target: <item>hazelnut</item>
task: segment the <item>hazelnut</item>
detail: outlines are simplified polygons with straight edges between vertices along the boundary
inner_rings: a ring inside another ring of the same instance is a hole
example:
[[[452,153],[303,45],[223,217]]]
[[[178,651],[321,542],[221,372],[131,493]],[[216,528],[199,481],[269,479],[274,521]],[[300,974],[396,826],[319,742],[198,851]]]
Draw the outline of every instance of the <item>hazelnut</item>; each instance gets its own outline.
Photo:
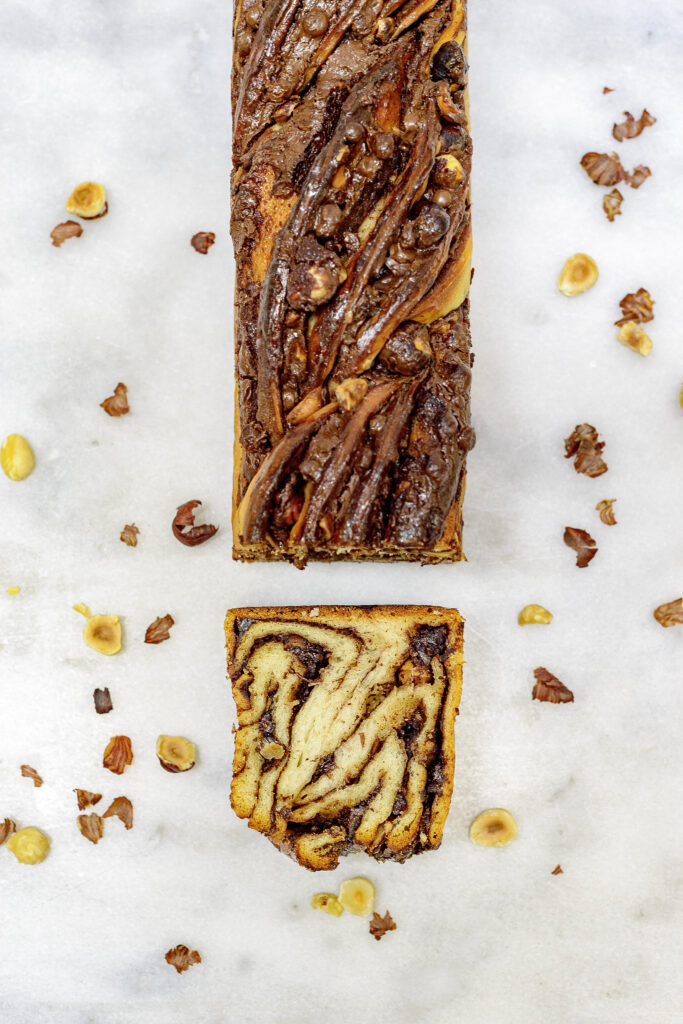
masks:
[[[259,752],[264,759],[269,760],[280,760],[283,756],[285,752],[285,749],[279,742],[270,741],[263,744],[260,749]]]
[[[471,840],[478,845],[493,847],[503,847],[516,838],[517,834],[517,828],[515,820],[509,812],[502,808],[494,808],[483,811],[475,818],[470,827],[469,834]]]
[[[35,457],[29,442],[22,436],[18,434],[11,434],[4,440],[0,449],[0,464],[4,472],[9,479],[15,481],[21,481],[31,474],[35,466]]]
[[[250,50],[252,45],[252,35],[247,31],[239,31],[235,38],[235,46],[238,53],[245,56]]]
[[[373,156],[366,155],[359,160],[356,166],[356,171],[362,176],[370,179],[375,177],[381,168],[382,164],[382,161]]]
[[[414,222],[415,237],[419,248],[429,248],[437,244],[449,230],[451,223],[449,215],[439,206],[435,204],[424,204]]]
[[[438,189],[433,196],[433,202],[438,206],[445,208],[451,204],[453,200],[453,196],[451,192],[446,189]]]
[[[245,16],[245,22],[250,28],[255,29],[258,27],[261,19],[261,11],[259,5],[254,5],[250,7]]]
[[[339,901],[342,907],[357,916],[369,916],[374,909],[375,895],[374,885],[367,879],[362,877],[355,877],[341,882],[339,893]]]
[[[319,909],[328,914],[339,918],[343,912],[343,908],[337,897],[331,893],[317,893],[312,897],[310,906],[315,909]]]
[[[395,22],[391,17],[381,17],[377,22],[375,28],[375,37],[379,43],[384,43],[388,42],[394,32]]]
[[[334,203],[327,203],[322,205],[317,214],[315,225],[315,231],[318,236],[328,238],[334,235],[343,221],[344,215],[342,211],[338,205]]]
[[[351,177],[351,171],[346,166],[342,166],[337,169],[334,175],[331,183],[333,188],[338,189],[343,189],[348,183]]]
[[[385,344],[380,353],[380,363],[391,372],[403,375],[412,375],[419,372],[427,363],[431,355],[431,347],[429,341],[429,331],[427,326],[409,322],[399,327]]]
[[[111,656],[120,652],[122,645],[122,632],[119,615],[91,615],[83,631],[83,635],[86,645],[104,655]]]
[[[6,846],[15,856],[20,863],[31,864],[36,864],[44,861],[48,854],[50,847],[50,839],[36,827],[30,826],[18,830],[7,839]]]
[[[651,353],[653,345],[652,341],[643,329],[636,321],[627,321],[620,329],[617,335],[617,340],[624,345],[639,353],[641,356],[646,357]]]
[[[560,274],[558,282],[559,289],[564,295],[572,297],[583,293],[590,289],[598,280],[598,269],[596,263],[589,255],[578,253],[570,257],[565,263]]]
[[[463,51],[459,44],[452,39],[440,47],[432,59],[431,66],[431,75],[434,80],[445,81],[460,85],[464,84],[466,78],[468,67]]]
[[[332,298],[340,284],[346,279],[346,272],[338,256],[318,243],[314,238],[307,236],[300,242],[296,253],[294,265],[290,274],[287,289],[287,297],[290,305],[296,310],[310,311],[327,302]]]
[[[329,18],[325,11],[319,8],[314,8],[302,18],[302,27],[307,35],[316,38],[324,35],[329,26]]]
[[[378,133],[369,137],[369,145],[375,156],[382,160],[390,159],[394,153],[395,142],[394,137],[391,133]]]
[[[174,773],[187,771],[194,767],[196,760],[196,749],[194,743],[182,736],[176,736],[160,735],[157,740],[156,747],[156,753],[162,768],[169,772]]]
[[[519,612],[518,619],[519,625],[534,624],[548,624],[552,621],[553,617],[552,613],[543,607],[537,604],[528,604]]]
[[[459,159],[451,153],[445,153],[438,156],[435,163],[435,168],[432,177],[433,182],[437,185],[447,189],[456,187],[464,178],[464,170]]]
[[[350,411],[356,407],[363,399],[367,393],[369,387],[368,382],[365,378],[348,378],[339,383],[334,392],[334,397],[345,411]]]
[[[16,585],[8,586],[6,589],[7,594],[14,596],[20,592],[20,587]]]
[[[65,208],[69,213],[85,219],[93,219],[103,216],[108,212],[106,191],[103,185],[93,182],[85,182],[78,185],[68,198]]]
[[[365,127],[360,122],[354,121],[350,121],[346,127],[344,133],[344,137],[348,142],[355,143],[362,141],[365,136]]]

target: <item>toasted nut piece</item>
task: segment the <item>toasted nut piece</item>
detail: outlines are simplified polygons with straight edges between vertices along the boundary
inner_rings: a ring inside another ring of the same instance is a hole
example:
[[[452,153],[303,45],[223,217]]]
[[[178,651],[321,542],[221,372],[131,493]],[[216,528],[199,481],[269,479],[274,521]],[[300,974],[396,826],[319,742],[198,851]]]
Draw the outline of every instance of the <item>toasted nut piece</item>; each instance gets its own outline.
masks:
[[[103,766],[115,774],[120,775],[124,772],[125,768],[132,763],[133,759],[132,744],[130,738],[124,735],[119,735],[111,737],[105,749],[103,757]]]
[[[11,819],[5,818],[0,824],[0,845],[3,845],[7,840],[16,830],[16,825]]]
[[[639,353],[641,356],[646,357],[651,353],[653,345],[652,341],[643,329],[634,321],[627,321],[620,329],[617,335],[617,340],[624,345]]]
[[[115,615],[91,615],[83,631],[83,635],[86,645],[102,654],[109,656],[119,653],[122,646],[122,633],[119,616]]]
[[[20,592],[20,587],[15,585],[16,586],[10,586],[6,588],[7,595],[8,594],[14,596]]]
[[[553,617],[552,613],[543,607],[537,604],[528,604],[519,612],[518,619],[519,625],[534,624],[548,624],[552,621]]]
[[[74,610],[88,619],[90,619],[92,615],[89,606],[82,602],[72,605],[73,610]]]
[[[76,215],[84,219],[92,219],[103,216],[107,211],[107,200],[105,187],[99,183],[91,182],[85,182],[78,185],[68,198],[65,208],[70,214]]]
[[[27,864],[36,864],[44,861],[48,854],[50,847],[50,839],[36,827],[31,826],[20,829],[7,839],[6,846],[15,856],[19,862]]]
[[[259,752],[264,759],[269,760],[278,760],[282,758],[285,752],[285,748],[280,743],[274,742],[266,742],[260,748]]]
[[[375,900],[375,887],[368,879],[361,877],[354,877],[341,883],[339,891],[339,900],[343,908],[355,915],[367,917],[373,912]]]
[[[480,813],[471,824],[469,832],[470,839],[478,845],[493,847],[501,847],[506,845],[517,837],[517,827],[514,819],[508,811],[502,808],[491,808]]]
[[[0,449],[0,463],[4,472],[8,478],[14,481],[21,481],[30,475],[35,467],[35,457],[30,445],[24,437],[18,434],[11,434],[4,440]]]
[[[344,410],[349,411],[355,408],[364,398],[368,390],[368,381],[364,378],[355,378],[347,378],[338,384],[334,392],[334,397],[340,404]]]
[[[89,814],[82,814],[77,817],[77,823],[79,830],[84,837],[94,844],[97,844],[102,837],[103,833],[103,828],[102,819],[97,813],[93,812]]]
[[[573,296],[584,293],[598,281],[598,269],[596,264],[590,256],[582,253],[577,253],[570,257],[565,263],[560,274],[558,282],[559,289],[564,295]]]
[[[157,756],[162,767],[167,771],[174,773],[187,771],[194,767],[196,760],[196,749],[194,743],[181,736],[160,735],[157,740],[156,749]]]
[[[343,913],[343,908],[338,898],[333,893],[316,893],[312,898],[310,905],[315,909],[319,909],[328,914],[339,918]]]

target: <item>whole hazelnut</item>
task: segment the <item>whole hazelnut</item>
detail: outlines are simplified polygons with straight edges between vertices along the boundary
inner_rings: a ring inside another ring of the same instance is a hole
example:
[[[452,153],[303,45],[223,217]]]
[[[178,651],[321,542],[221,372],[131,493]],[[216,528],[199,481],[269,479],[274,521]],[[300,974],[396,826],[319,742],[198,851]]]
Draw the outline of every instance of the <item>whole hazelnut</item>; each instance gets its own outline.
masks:
[[[416,241],[419,248],[428,248],[437,244],[450,228],[450,217],[441,207],[435,204],[425,204],[420,211],[414,222]]]
[[[400,326],[383,347],[380,354],[380,363],[391,372],[403,375],[409,375],[417,373],[426,365],[431,355],[431,349],[429,341],[429,331],[427,327],[413,322],[407,322]]]
[[[375,156],[382,160],[390,159],[393,156],[395,143],[394,136],[390,133],[378,133],[370,137],[369,144]]]
[[[381,168],[383,162],[375,157],[374,157],[368,155],[361,158],[356,165],[357,172],[363,176],[370,179],[375,177]]]
[[[245,16],[246,23],[250,28],[255,29],[258,27],[261,19],[261,11],[258,5],[250,7]]]
[[[306,34],[314,38],[322,36],[327,31],[329,24],[329,18],[325,11],[319,8],[314,8],[306,14],[302,20],[302,27]]]
[[[353,143],[361,142],[365,135],[365,127],[359,122],[355,121],[351,121],[346,127],[344,134],[347,141]]]
[[[316,218],[315,227],[316,234],[324,238],[332,237],[340,226],[344,218],[344,216],[339,206],[334,203],[327,203],[322,205]]]

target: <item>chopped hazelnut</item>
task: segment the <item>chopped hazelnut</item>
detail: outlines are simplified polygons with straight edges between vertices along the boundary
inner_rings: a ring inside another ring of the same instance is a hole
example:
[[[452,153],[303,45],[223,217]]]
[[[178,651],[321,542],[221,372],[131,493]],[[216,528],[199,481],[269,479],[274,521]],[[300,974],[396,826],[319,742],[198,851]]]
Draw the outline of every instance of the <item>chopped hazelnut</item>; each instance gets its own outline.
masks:
[[[259,752],[264,759],[269,760],[280,760],[283,756],[285,752],[285,748],[279,742],[266,742],[260,747]]]
[[[135,524],[126,524],[120,534],[120,540],[128,546],[134,547],[138,544],[137,537],[140,531]]]
[[[544,667],[539,667],[534,670],[535,683],[532,693],[532,699],[556,704],[574,702],[573,692]]]
[[[110,692],[108,687],[102,688],[96,688],[93,693],[95,708],[97,714],[108,714],[113,708]]]
[[[36,789],[43,785],[43,779],[35,769],[28,765],[21,765],[20,767],[21,775],[32,780]]]
[[[94,219],[104,216],[108,210],[106,191],[103,185],[93,182],[85,182],[78,185],[70,195],[65,206],[67,212],[85,219]]]
[[[72,237],[79,237],[83,232],[82,226],[76,222],[72,221],[68,221],[57,224],[50,234],[53,246],[60,247],[68,239]]]
[[[587,566],[597,553],[598,549],[595,540],[583,529],[570,527],[566,527],[564,533],[564,543],[575,551],[577,555],[576,563],[578,567],[582,568]]]
[[[82,814],[78,816],[77,821],[79,830],[84,837],[94,844],[97,844],[100,838],[102,838],[103,832],[102,818],[94,811],[89,814]]]
[[[620,329],[617,335],[617,339],[620,343],[638,353],[645,358],[651,353],[653,346],[652,340],[647,334],[635,321],[628,320]]]
[[[47,835],[34,826],[29,826],[14,832],[6,841],[7,849],[11,851],[20,863],[31,864],[41,863],[47,857],[50,847],[50,841]]]
[[[638,165],[631,173],[627,175],[627,179],[630,186],[635,189],[639,188],[647,178],[651,176],[652,172],[647,166],[642,165]]]
[[[119,417],[128,413],[130,409],[127,397],[127,386],[120,382],[116,386],[113,395],[106,398],[100,405],[110,417]]]
[[[332,916],[339,917],[343,914],[343,908],[339,900],[334,894],[322,892],[314,895],[311,900],[311,906],[315,909],[319,909]]]
[[[583,293],[590,289],[596,282],[598,278],[598,269],[593,259],[588,255],[578,252],[568,259],[563,266],[558,282],[559,289],[565,296],[575,296]]]
[[[8,586],[6,589],[7,594],[13,596],[17,595],[20,591],[20,587],[15,585],[13,586]]]
[[[631,321],[642,323],[648,322],[654,319],[653,307],[654,303],[648,291],[640,287],[636,293],[629,293],[620,300],[620,305],[623,315],[619,320],[615,321],[615,325],[620,327]]]
[[[196,747],[191,741],[181,736],[159,735],[156,745],[156,751],[161,767],[172,773],[184,772],[193,768],[196,762]]]
[[[607,525],[616,525],[617,522],[613,508],[616,499],[604,499],[599,501],[595,507],[602,522]]]
[[[349,411],[353,409],[362,401],[366,394],[369,386],[366,378],[348,378],[339,383],[334,391],[334,396],[344,410]]]
[[[517,837],[517,828],[515,820],[509,812],[502,808],[493,808],[481,812],[470,825],[469,835],[471,840],[478,845],[502,848]]]
[[[518,619],[519,625],[534,624],[548,624],[552,621],[553,617],[552,613],[543,607],[537,604],[528,604],[519,612]]]
[[[621,207],[624,198],[619,190],[615,188],[610,192],[603,196],[602,205],[609,222],[613,222],[616,216],[622,214]]]
[[[565,439],[565,458],[574,458],[574,467],[577,473],[584,474],[592,478],[599,476],[607,471],[608,467],[601,454],[606,442],[598,441],[598,431],[587,422],[576,426],[570,436]]]
[[[120,775],[124,772],[125,768],[132,763],[133,759],[132,745],[129,737],[124,735],[118,735],[111,738],[106,747],[103,756],[103,766],[115,774]]]
[[[617,185],[620,181],[627,180],[627,176],[618,156],[614,153],[610,154],[604,153],[588,152],[582,157],[580,163],[593,182],[598,185],[611,187]]]
[[[7,818],[0,822],[0,846],[4,844],[7,840],[16,830],[16,825],[11,819]]]
[[[370,933],[378,942],[388,932],[396,929],[396,924],[388,910],[384,915],[380,915],[376,912],[373,913],[369,928]]]
[[[165,959],[167,963],[175,968],[178,973],[182,973],[195,964],[201,963],[202,959],[198,951],[194,950],[190,951],[188,947],[184,945],[179,945],[165,953]]]
[[[22,436],[18,434],[11,434],[5,438],[0,449],[0,464],[7,477],[13,481],[20,481],[28,477],[33,471],[35,467],[35,459],[33,451],[28,441]]]
[[[362,877],[355,877],[341,882],[339,893],[339,901],[344,909],[357,916],[369,916],[374,909],[375,893],[374,885],[367,879]]]
[[[218,529],[215,525],[209,524],[194,525],[195,520],[194,509],[201,506],[202,502],[196,499],[178,506],[172,524],[172,531],[177,540],[187,546],[196,546],[203,543],[215,535]]]
[[[81,789],[73,789],[77,796],[78,809],[82,811],[87,807],[94,805],[102,799],[102,794],[92,792]]]
[[[124,796],[120,796],[115,798],[101,817],[106,818],[116,816],[121,820],[127,830],[133,828],[133,806],[130,800]]]
[[[83,631],[83,635],[86,645],[103,655],[112,656],[120,652],[122,647],[122,632],[119,615],[91,615]]]
[[[677,624],[683,624],[683,597],[677,599],[659,606],[653,612],[654,617],[659,624],[665,628],[673,626]]]
[[[190,243],[193,248],[198,252],[202,254],[208,253],[209,249],[215,242],[215,234],[211,232],[198,232],[192,236]]]
[[[560,864],[559,864],[551,871],[551,875],[556,876],[562,874],[563,874],[563,870]]]
[[[645,128],[656,123],[656,118],[652,117],[645,108],[637,120],[628,110],[624,112],[625,121],[621,123],[614,123],[612,131],[613,137],[619,142],[639,136]]]
[[[174,620],[171,615],[167,614],[162,617],[157,617],[147,628],[144,642],[150,644],[158,644],[170,639],[169,629],[174,625]]]

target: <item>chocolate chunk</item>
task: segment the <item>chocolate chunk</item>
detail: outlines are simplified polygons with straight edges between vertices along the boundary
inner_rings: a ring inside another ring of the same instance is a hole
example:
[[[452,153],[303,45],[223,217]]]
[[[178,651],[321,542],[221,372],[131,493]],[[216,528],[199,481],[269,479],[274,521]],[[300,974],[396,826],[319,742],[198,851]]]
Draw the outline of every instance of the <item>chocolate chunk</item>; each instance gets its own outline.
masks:
[[[410,375],[418,373],[429,361],[431,354],[431,349],[429,343],[429,332],[427,328],[414,322],[407,322],[398,329],[386,343],[380,353],[380,363],[391,372],[403,375]]]
[[[444,660],[448,639],[448,630],[444,625],[434,627],[423,627],[419,629],[410,641],[410,647],[411,657],[422,665],[429,665],[434,657]]]
[[[431,65],[432,79],[448,81],[457,85],[463,85],[466,79],[468,67],[462,48],[453,40],[442,45],[433,58]]]
[[[378,133],[371,136],[369,140],[370,147],[375,156],[382,160],[390,159],[394,153],[395,143],[394,136],[390,133]]]
[[[338,205],[334,203],[326,203],[321,206],[316,219],[315,229],[318,236],[328,238],[334,235],[341,225],[344,219],[344,215]]]

